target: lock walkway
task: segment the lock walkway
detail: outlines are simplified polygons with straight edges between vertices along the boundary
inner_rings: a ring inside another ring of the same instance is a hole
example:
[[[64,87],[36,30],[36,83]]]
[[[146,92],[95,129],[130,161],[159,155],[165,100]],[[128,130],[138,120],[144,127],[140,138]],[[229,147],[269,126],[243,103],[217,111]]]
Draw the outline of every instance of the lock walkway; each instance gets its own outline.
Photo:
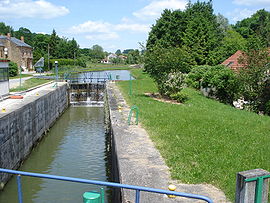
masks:
[[[110,106],[111,119],[114,142],[115,147],[117,151],[120,179],[120,183],[164,189],[168,190],[168,185],[173,184],[177,187],[176,191],[197,194],[207,196],[217,203],[225,203],[229,202],[222,191],[212,185],[204,184],[182,184],[170,178],[169,168],[166,165],[158,150],[156,149],[147,132],[143,129],[141,125],[128,125],[128,116],[130,108],[126,103],[115,83],[110,82],[107,86],[108,98]],[[181,202],[204,202],[202,201],[183,198],[179,197],[175,198],[168,198],[167,195],[160,195],[147,193],[143,192],[141,195],[141,202],[158,202],[162,203]],[[122,194],[124,202],[134,202],[134,192],[124,189]]]

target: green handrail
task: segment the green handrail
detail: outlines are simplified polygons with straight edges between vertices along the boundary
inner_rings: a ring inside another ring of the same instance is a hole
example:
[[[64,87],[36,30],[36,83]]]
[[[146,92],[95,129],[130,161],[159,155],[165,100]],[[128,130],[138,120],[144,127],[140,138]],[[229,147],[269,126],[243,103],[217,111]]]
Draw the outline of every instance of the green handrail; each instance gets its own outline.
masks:
[[[134,104],[131,108],[130,113],[129,111],[128,121],[128,125],[130,125],[132,115],[134,110],[136,111],[136,125],[138,125],[139,110],[139,108],[135,105]]]
[[[270,178],[270,175],[265,175],[267,176],[262,176],[254,178],[246,179],[245,178],[245,182],[249,182],[256,181],[256,188],[255,195],[255,199],[254,203],[261,203],[262,201],[263,191],[263,187],[264,179],[269,178]]]

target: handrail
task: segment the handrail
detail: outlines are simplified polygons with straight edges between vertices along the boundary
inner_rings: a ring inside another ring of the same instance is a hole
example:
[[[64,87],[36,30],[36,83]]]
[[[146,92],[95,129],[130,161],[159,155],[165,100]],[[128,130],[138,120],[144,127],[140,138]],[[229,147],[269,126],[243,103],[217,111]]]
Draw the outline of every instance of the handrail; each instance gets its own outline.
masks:
[[[62,176],[51,175],[38,173],[27,172],[14,170],[0,168],[0,172],[18,175],[17,177],[18,191],[18,195],[19,203],[22,203],[21,181],[21,177],[19,176],[27,176],[41,178],[58,180],[65,181],[81,183],[99,185],[113,187],[128,189],[135,190],[136,192],[136,203],[140,203],[140,192],[142,191],[156,193],[163,194],[172,195],[189,198],[201,200],[205,201],[209,203],[213,203],[213,201],[209,198],[205,196],[199,195],[180,192],[177,192],[165,190],[146,187],[137,186],[124,184],[109,182],[100,181],[83,179],[79,178],[75,178]]]
[[[243,181],[247,182],[251,182],[256,181],[255,197],[255,201],[253,202],[257,203],[261,203],[262,202],[263,194],[263,189],[264,179],[270,178],[270,175],[264,175],[266,176],[262,176],[253,178],[246,179]]]

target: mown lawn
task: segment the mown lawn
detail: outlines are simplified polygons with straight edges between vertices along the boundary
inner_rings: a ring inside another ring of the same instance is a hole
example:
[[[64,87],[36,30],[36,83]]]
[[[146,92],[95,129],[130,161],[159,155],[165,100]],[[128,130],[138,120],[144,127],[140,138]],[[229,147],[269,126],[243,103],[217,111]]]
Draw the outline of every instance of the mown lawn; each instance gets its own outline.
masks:
[[[21,87],[12,88],[11,87],[10,92],[15,92],[24,91],[36,86],[50,82],[51,80],[36,78],[31,78],[25,81],[24,82]]]
[[[224,191],[226,195],[230,200],[234,200],[236,179],[236,172],[258,168],[262,168],[270,171],[270,117],[266,116],[261,116],[254,113],[236,109],[213,100],[204,97],[197,91],[189,88],[182,90],[189,95],[189,100],[184,104],[178,105],[159,102],[143,95],[146,92],[156,92],[157,90],[152,80],[144,73],[140,70],[132,70],[133,75],[138,79],[132,83],[133,91],[133,96],[128,96],[129,89],[129,85],[128,81],[119,82],[119,85],[126,99],[130,105],[136,104],[140,110],[140,123],[146,128],[155,144],[164,158],[171,171],[172,178],[185,183],[207,183],[212,184]]]

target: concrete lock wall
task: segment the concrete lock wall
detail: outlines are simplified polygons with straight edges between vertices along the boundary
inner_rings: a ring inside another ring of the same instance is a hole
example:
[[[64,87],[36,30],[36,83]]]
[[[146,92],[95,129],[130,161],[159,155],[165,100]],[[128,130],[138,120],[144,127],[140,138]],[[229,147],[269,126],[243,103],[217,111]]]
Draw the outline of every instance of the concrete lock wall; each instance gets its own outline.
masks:
[[[0,168],[13,169],[17,169],[25,158],[29,155],[34,145],[41,139],[43,135],[53,124],[61,114],[68,106],[68,99],[67,84],[60,84],[57,89],[43,90],[40,92],[40,96],[33,95],[25,98],[21,105],[12,111],[3,115],[0,115]],[[0,189],[3,188],[10,177],[8,174],[0,174]]]

